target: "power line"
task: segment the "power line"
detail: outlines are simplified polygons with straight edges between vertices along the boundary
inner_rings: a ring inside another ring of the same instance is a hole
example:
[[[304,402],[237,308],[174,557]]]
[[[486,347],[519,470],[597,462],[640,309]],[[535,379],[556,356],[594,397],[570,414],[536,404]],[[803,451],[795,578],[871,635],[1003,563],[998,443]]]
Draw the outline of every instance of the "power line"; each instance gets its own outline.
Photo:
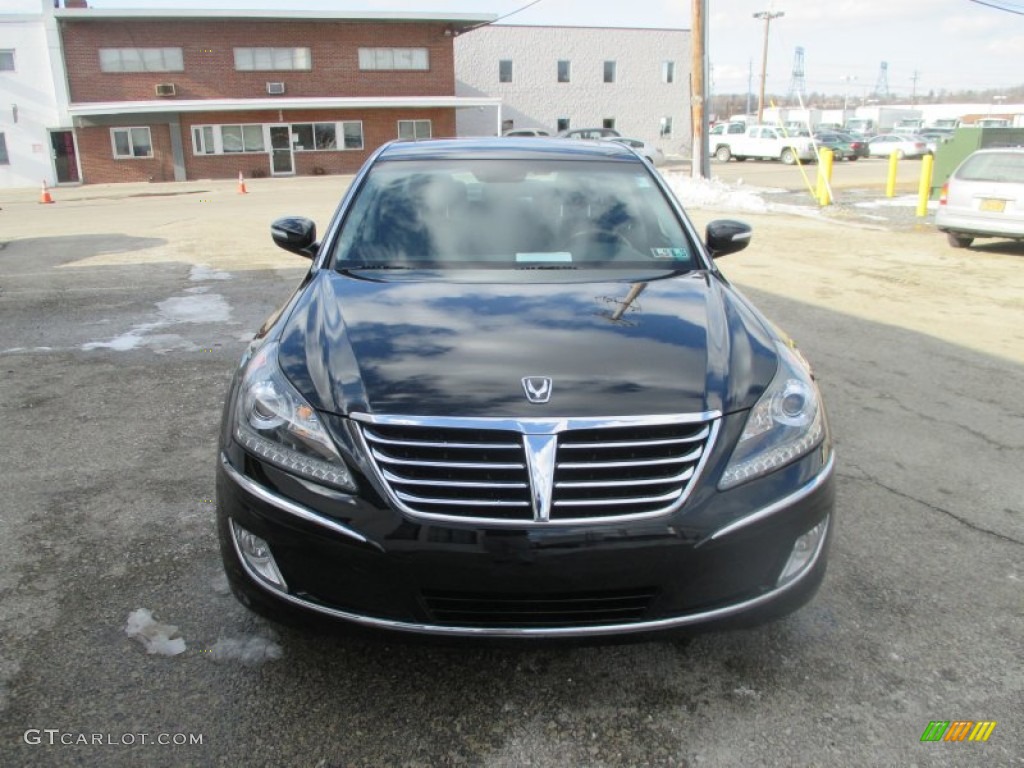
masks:
[[[1024,7],[1018,6],[1009,6],[1008,8],[1006,3],[987,2],[984,0],[967,0],[970,2],[990,8],[1010,13],[1012,14],[1024,16]]]
[[[484,22],[467,28],[458,33],[463,34],[473,31],[482,27],[491,25],[523,11],[541,2],[541,0],[531,0],[533,1],[517,9],[498,17],[491,21]]]

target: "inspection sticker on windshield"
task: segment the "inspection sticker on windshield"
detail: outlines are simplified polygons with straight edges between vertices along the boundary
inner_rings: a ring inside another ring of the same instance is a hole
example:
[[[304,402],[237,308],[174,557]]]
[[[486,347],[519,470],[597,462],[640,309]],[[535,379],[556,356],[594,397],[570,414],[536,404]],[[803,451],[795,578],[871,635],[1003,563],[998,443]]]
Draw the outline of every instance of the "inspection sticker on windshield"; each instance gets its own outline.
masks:
[[[572,254],[569,252],[527,252],[523,253],[515,253],[516,263],[556,262],[557,263],[572,263]]]
[[[651,251],[654,258],[659,259],[686,260],[686,250],[681,248],[652,248]]]

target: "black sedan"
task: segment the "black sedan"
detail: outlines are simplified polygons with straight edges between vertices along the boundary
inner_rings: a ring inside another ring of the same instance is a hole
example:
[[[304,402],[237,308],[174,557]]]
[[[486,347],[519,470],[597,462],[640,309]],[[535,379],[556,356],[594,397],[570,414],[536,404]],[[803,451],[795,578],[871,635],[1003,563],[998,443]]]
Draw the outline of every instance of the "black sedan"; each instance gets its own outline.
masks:
[[[833,153],[835,160],[844,160],[855,161],[860,158],[869,156],[869,150],[867,142],[848,134],[833,132],[822,132],[814,135],[814,140],[822,147],[830,149]]]
[[[278,245],[312,259],[310,270],[290,300],[268,320],[241,360],[226,400],[218,463],[218,522],[225,569],[236,597],[257,612],[283,622],[320,615],[377,628],[440,635],[523,637],[568,637],[743,626],[778,618],[810,600],[823,578],[833,525],[833,452],[823,405],[809,366],[795,348],[721,275],[712,259],[746,247],[752,231],[739,221],[709,223],[703,243],[661,177],[635,153],[615,143],[512,139],[393,142],[376,151],[359,173],[319,242],[312,221],[296,217],[276,220],[271,233]]]

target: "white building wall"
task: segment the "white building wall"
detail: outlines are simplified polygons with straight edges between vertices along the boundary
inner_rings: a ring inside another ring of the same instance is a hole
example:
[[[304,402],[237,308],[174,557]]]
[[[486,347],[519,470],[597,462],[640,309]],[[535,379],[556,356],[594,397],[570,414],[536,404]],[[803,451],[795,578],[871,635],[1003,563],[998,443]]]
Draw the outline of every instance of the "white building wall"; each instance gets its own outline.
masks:
[[[455,41],[456,94],[460,96],[482,95],[503,98],[502,118],[514,120],[514,128],[539,128],[555,134],[558,118],[569,118],[571,128],[601,127],[604,118],[613,118],[620,134],[652,142],[671,155],[687,152],[692,140],[690,106],[691,34],[689,30],[512,26],[490,25],[459,36]],[[458,135],[493,135],[497,132],[492,109],[470,109],[457,112]],[[502,58],[513,61],[512,83],[499,83],[499,62]],[[571,61],[571,83],[557,82],[557,61]],[[664,83],[662,73],[663,61],[675,61],[674,83]],[[615,83],[603,82],[605,60],[616,61]],[[659,137],[661,118],[672,117],[672,136]]]
[[[44,180],[51,185],[56,181],[48,129],[72,127],[66,112],[67,101],[60,47],[52,14],[52,2],[36,1],[14,6],[17,12],[9,13],[6,8],[0,11],[0,50],[14,50],[15,71],[0,71],[0,131],[4,136],[10,164],[0,165],[0,188],[39,186]]]

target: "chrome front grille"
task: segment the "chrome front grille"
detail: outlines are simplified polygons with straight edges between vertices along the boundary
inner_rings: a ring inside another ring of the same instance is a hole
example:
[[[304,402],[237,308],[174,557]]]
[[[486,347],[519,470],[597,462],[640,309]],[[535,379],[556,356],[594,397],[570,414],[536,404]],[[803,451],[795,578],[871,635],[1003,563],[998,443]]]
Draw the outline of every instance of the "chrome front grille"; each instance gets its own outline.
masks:
[[[373,466],[394,504],[412,515],[441,520],[474,520],[499,523],[528,523],[610,521],[662,515],[681,507],[703,465],[718,428],[717,412],[692,415],[624,418],[551,420],[442,419],[356,415]]]
[[[409,510],[423,514],[527,520],[532,519],[529,479],[520,436],[514,432],[439,428],[427,426],[416,427],[376,424],[363,427],[363,434],[381,478],[394,496]]]
[[[705,424],[680,424],[567,431],[559,436],[551,519],[576,518],[596,518],[626,514],[634,515],[664,511],[681,498],[695,474],[710,433],[710,425]]]

